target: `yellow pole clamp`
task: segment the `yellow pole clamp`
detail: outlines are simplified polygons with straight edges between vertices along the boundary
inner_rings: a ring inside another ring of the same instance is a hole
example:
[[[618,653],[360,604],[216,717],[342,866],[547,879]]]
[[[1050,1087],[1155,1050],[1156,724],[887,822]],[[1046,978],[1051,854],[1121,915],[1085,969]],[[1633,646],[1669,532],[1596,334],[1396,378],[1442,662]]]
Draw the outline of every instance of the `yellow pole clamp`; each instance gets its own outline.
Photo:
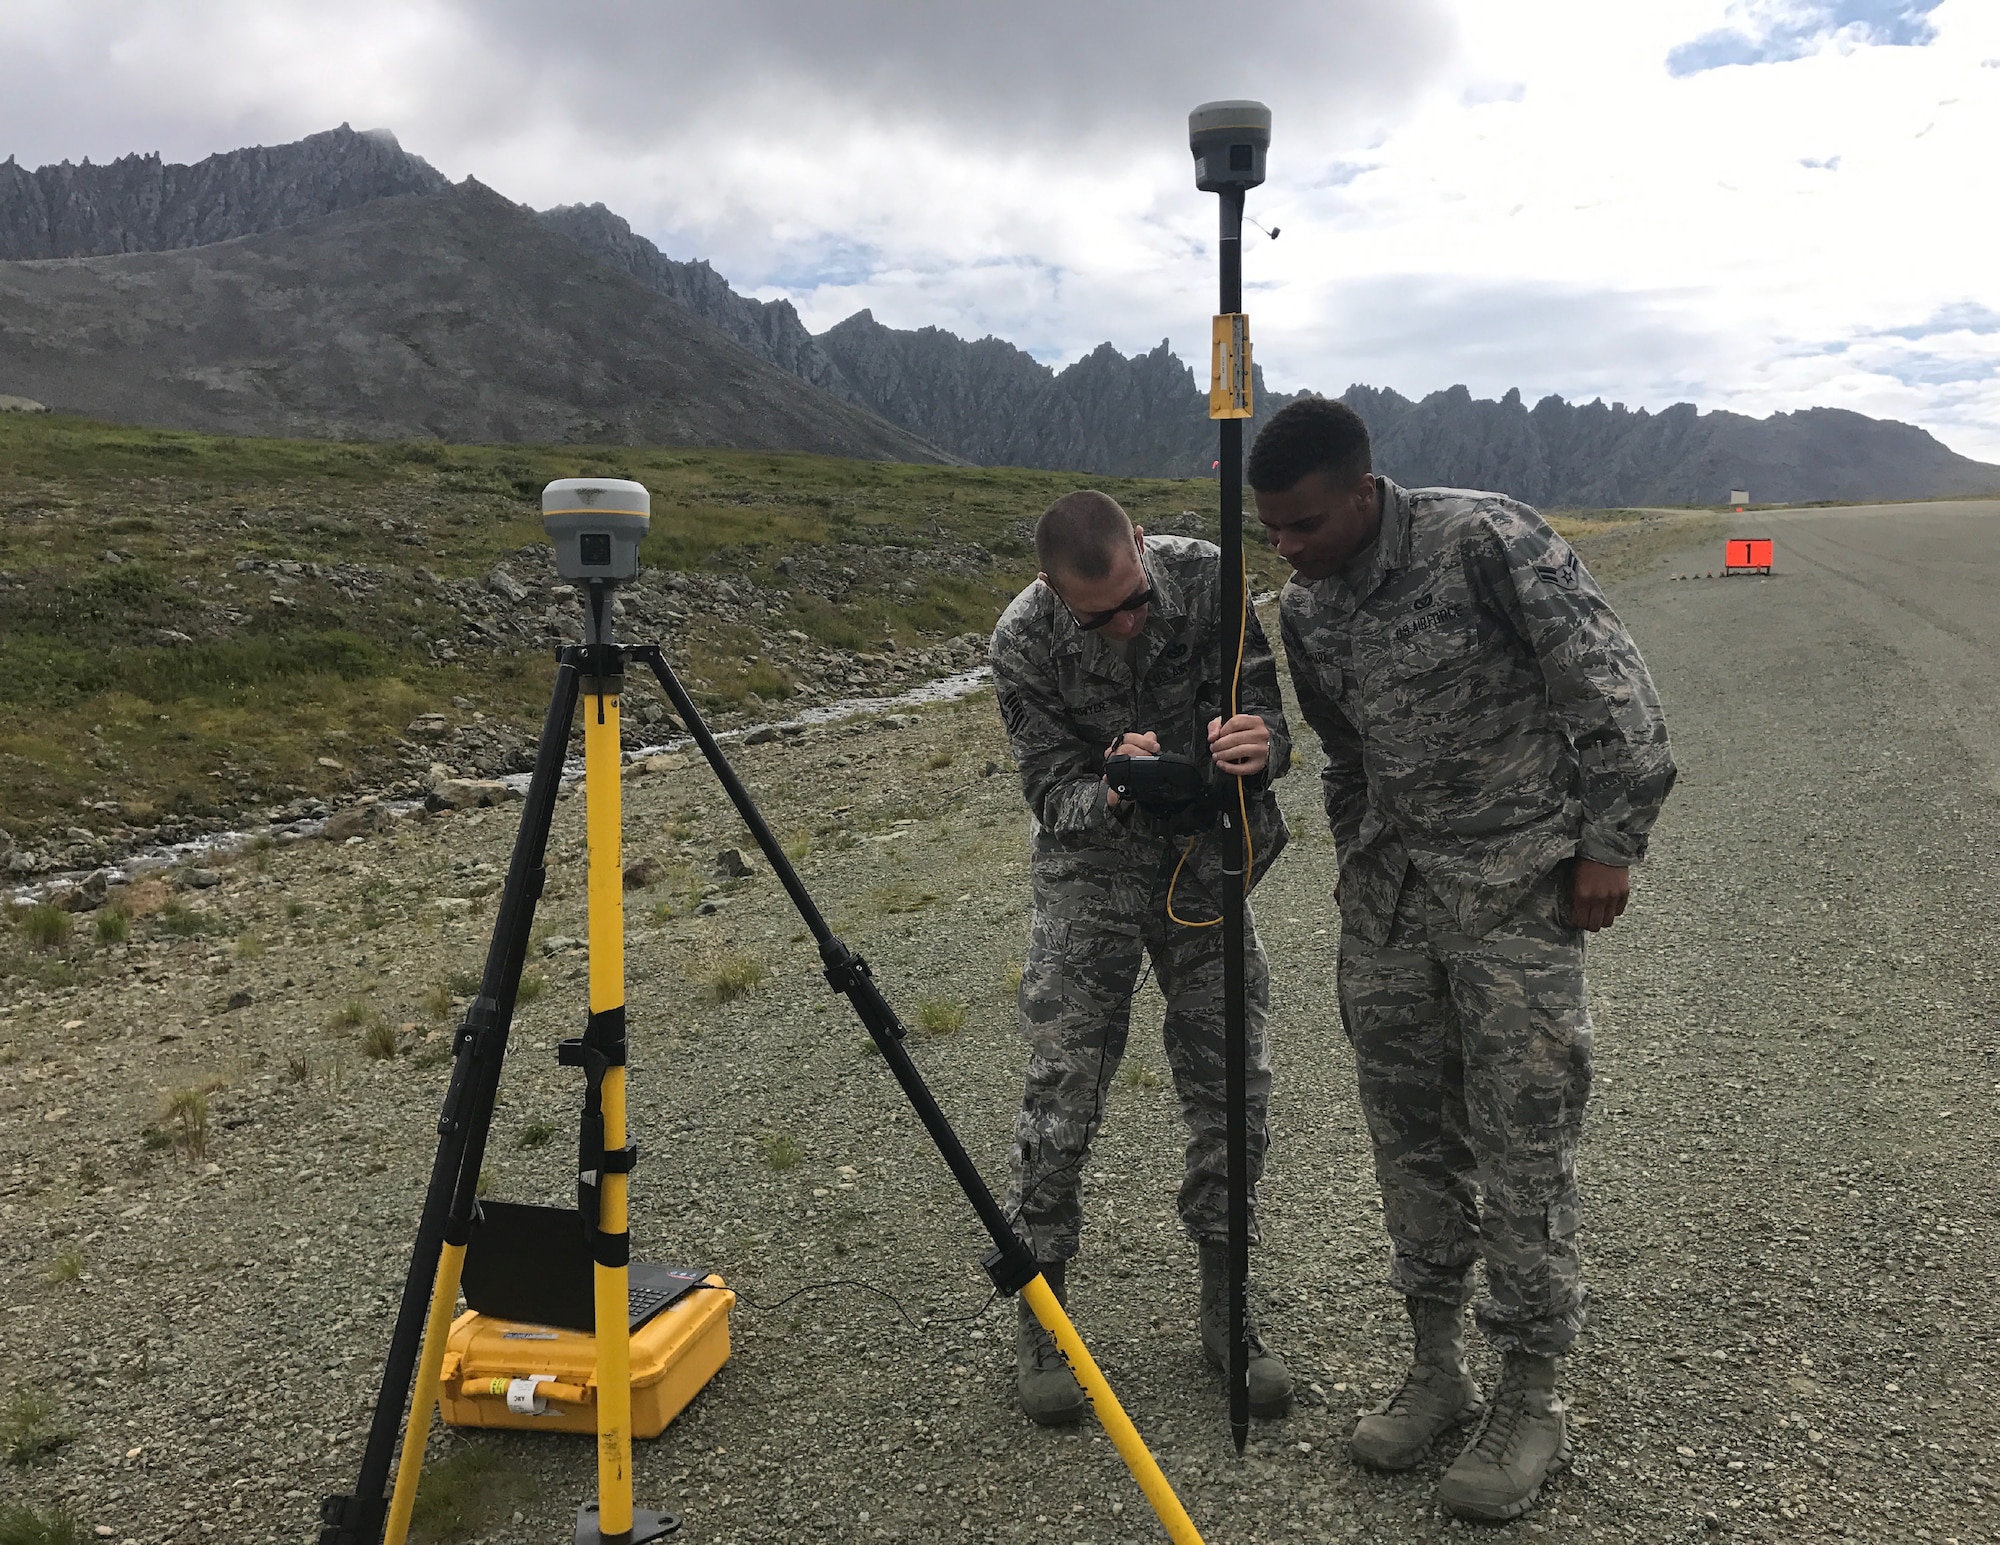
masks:
[[[1116,1397],[1046,1280],[1039,1274],[1020,1291],[1039,1322],[1052,1335],[1091,1402],[1098,1421],[1108,1435],[1175,1545],[1202,1545],[1202,1538],[1171,1486]]]
[[[1252,417],[1254,412],[1252,355],[1247,314],[1238,312],[1215,315],[1212,324],[1212,353],[1209,419],[1238,419]]]

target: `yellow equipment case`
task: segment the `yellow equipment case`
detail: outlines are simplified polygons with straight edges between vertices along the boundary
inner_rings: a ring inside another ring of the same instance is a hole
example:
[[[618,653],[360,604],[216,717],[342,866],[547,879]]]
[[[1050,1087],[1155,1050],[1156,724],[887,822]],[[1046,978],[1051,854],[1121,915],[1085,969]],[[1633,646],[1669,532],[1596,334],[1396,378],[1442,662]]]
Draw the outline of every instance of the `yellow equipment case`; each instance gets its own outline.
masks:
[[[457,1426],[596,1433],[596,1347],[591,1333],[494,1318],[469,1310],[452,1322],[441,1373],[440,1408],[444,1421]],[[656,1438],[725,1362],[730,1352],[728,1318],[735,1296],[711,1273],[705,1289],[689,1292],[630,1333],[631,1431],[639,1438]]]

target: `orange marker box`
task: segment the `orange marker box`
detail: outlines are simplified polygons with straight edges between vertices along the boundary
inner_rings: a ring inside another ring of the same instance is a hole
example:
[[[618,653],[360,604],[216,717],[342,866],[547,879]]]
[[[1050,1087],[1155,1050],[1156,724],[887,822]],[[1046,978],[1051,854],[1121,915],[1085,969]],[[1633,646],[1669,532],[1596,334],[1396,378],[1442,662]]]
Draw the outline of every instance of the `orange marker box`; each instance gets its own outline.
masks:
[[[1725,546],[1725,572],[1754,571],[1768,574],[1772,569],[1774,542],[1770,539],[1727,539]]]

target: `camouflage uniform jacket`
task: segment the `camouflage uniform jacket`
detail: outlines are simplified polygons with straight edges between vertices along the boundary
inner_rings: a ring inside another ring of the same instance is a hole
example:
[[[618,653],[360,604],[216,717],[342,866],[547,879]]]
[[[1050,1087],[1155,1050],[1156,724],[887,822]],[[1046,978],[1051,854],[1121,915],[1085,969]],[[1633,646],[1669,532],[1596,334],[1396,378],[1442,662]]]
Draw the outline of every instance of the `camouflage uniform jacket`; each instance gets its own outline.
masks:
[[[1282,635],[1302,712],[1328,752],[1322,792],[1339,851],[1342,923],[1376,944],[1385,942],[1407,869],[1412,863],[1468,934],[1478,937],[1498,923],[1540,876],[1573,853],[1619,867],[1638,862],[1676,773],[1657,692],[1636,647],[1574,551],[1533,509],[1500,495],[1449,489],[1405,490],[1382,478],[1382,522],[1374,547],[1342,572],[1308,585],[1294,577],[1281,596]]]
[[[1125,731],[1157,734],[1161,750],[1208,762],[1206,724],[1228,714],[1226,672],[1235,666],[1236,630],[1221,613],[1219,549],[1204,540],[1148,535],[1141,561],[1155,596],[1129,666],[1123,647],[1100,632],[1079,630],[1057,594],[1038,580],[1022,591],[1003,613],[992,638],[991,657],[999,706],[1032,815],[1033,870],[1037,903],[1059,905],[1073,920],[1136,934],[1161,860],[1176,842],[1130,804],[1109,808],[1102,776],[1106,749]],[[1253,607],[1249,616],[1238,708],[1263,717],[1272,732],[1266,773],[1251,782],[1249,809],[1256,878],[1276,859],[1288,836],[1269,783],[1289,768],[1290,748],[1275,662]],[[1220,893],[1220,846],[1214,836],[1203,836],[1189,860],[1182,895]]]

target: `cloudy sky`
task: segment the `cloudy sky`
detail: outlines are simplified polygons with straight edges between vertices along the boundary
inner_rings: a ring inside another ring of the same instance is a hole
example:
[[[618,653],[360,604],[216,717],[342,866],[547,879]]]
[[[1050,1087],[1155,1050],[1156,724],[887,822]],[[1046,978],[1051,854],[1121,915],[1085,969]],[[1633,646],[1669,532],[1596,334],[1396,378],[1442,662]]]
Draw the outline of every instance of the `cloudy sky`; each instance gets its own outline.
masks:
[[[1059,365],[1107,339],[1129,353],[1169,338],[1185,359],[1202,355],[1213,297],[1213,200],[1194,192],[1184,138],[1185,110],[1203,99],[1252,94],[1275,110],[1271,178],[1250,208],[1283,236],[1246,247],[1253,330],[1271,384],[1336,391],[1357,380],[1415,395],[1450,384],[1660,407],[1681,399],[1753,413],[1829,404],[1920,423],[1962,452],[2000,461],[2000,232],[1993,156],[2000,143],[2000,5],[1991,0],[1273,0],[1252,8],[1174,0],[1007,0],[1006,4],[736,0],[729,4],[351,0],[337,6],[258,0],[9,0],[0,11],[0,151],[30,165],[146,149],[179,161],[334,126],[385,127],[452,177],[470,174],[535,207],[601,199],[676,257],[708,257],[740,290],[792,299],[816,330],[866,305],[887,323],[1002,336]]]

